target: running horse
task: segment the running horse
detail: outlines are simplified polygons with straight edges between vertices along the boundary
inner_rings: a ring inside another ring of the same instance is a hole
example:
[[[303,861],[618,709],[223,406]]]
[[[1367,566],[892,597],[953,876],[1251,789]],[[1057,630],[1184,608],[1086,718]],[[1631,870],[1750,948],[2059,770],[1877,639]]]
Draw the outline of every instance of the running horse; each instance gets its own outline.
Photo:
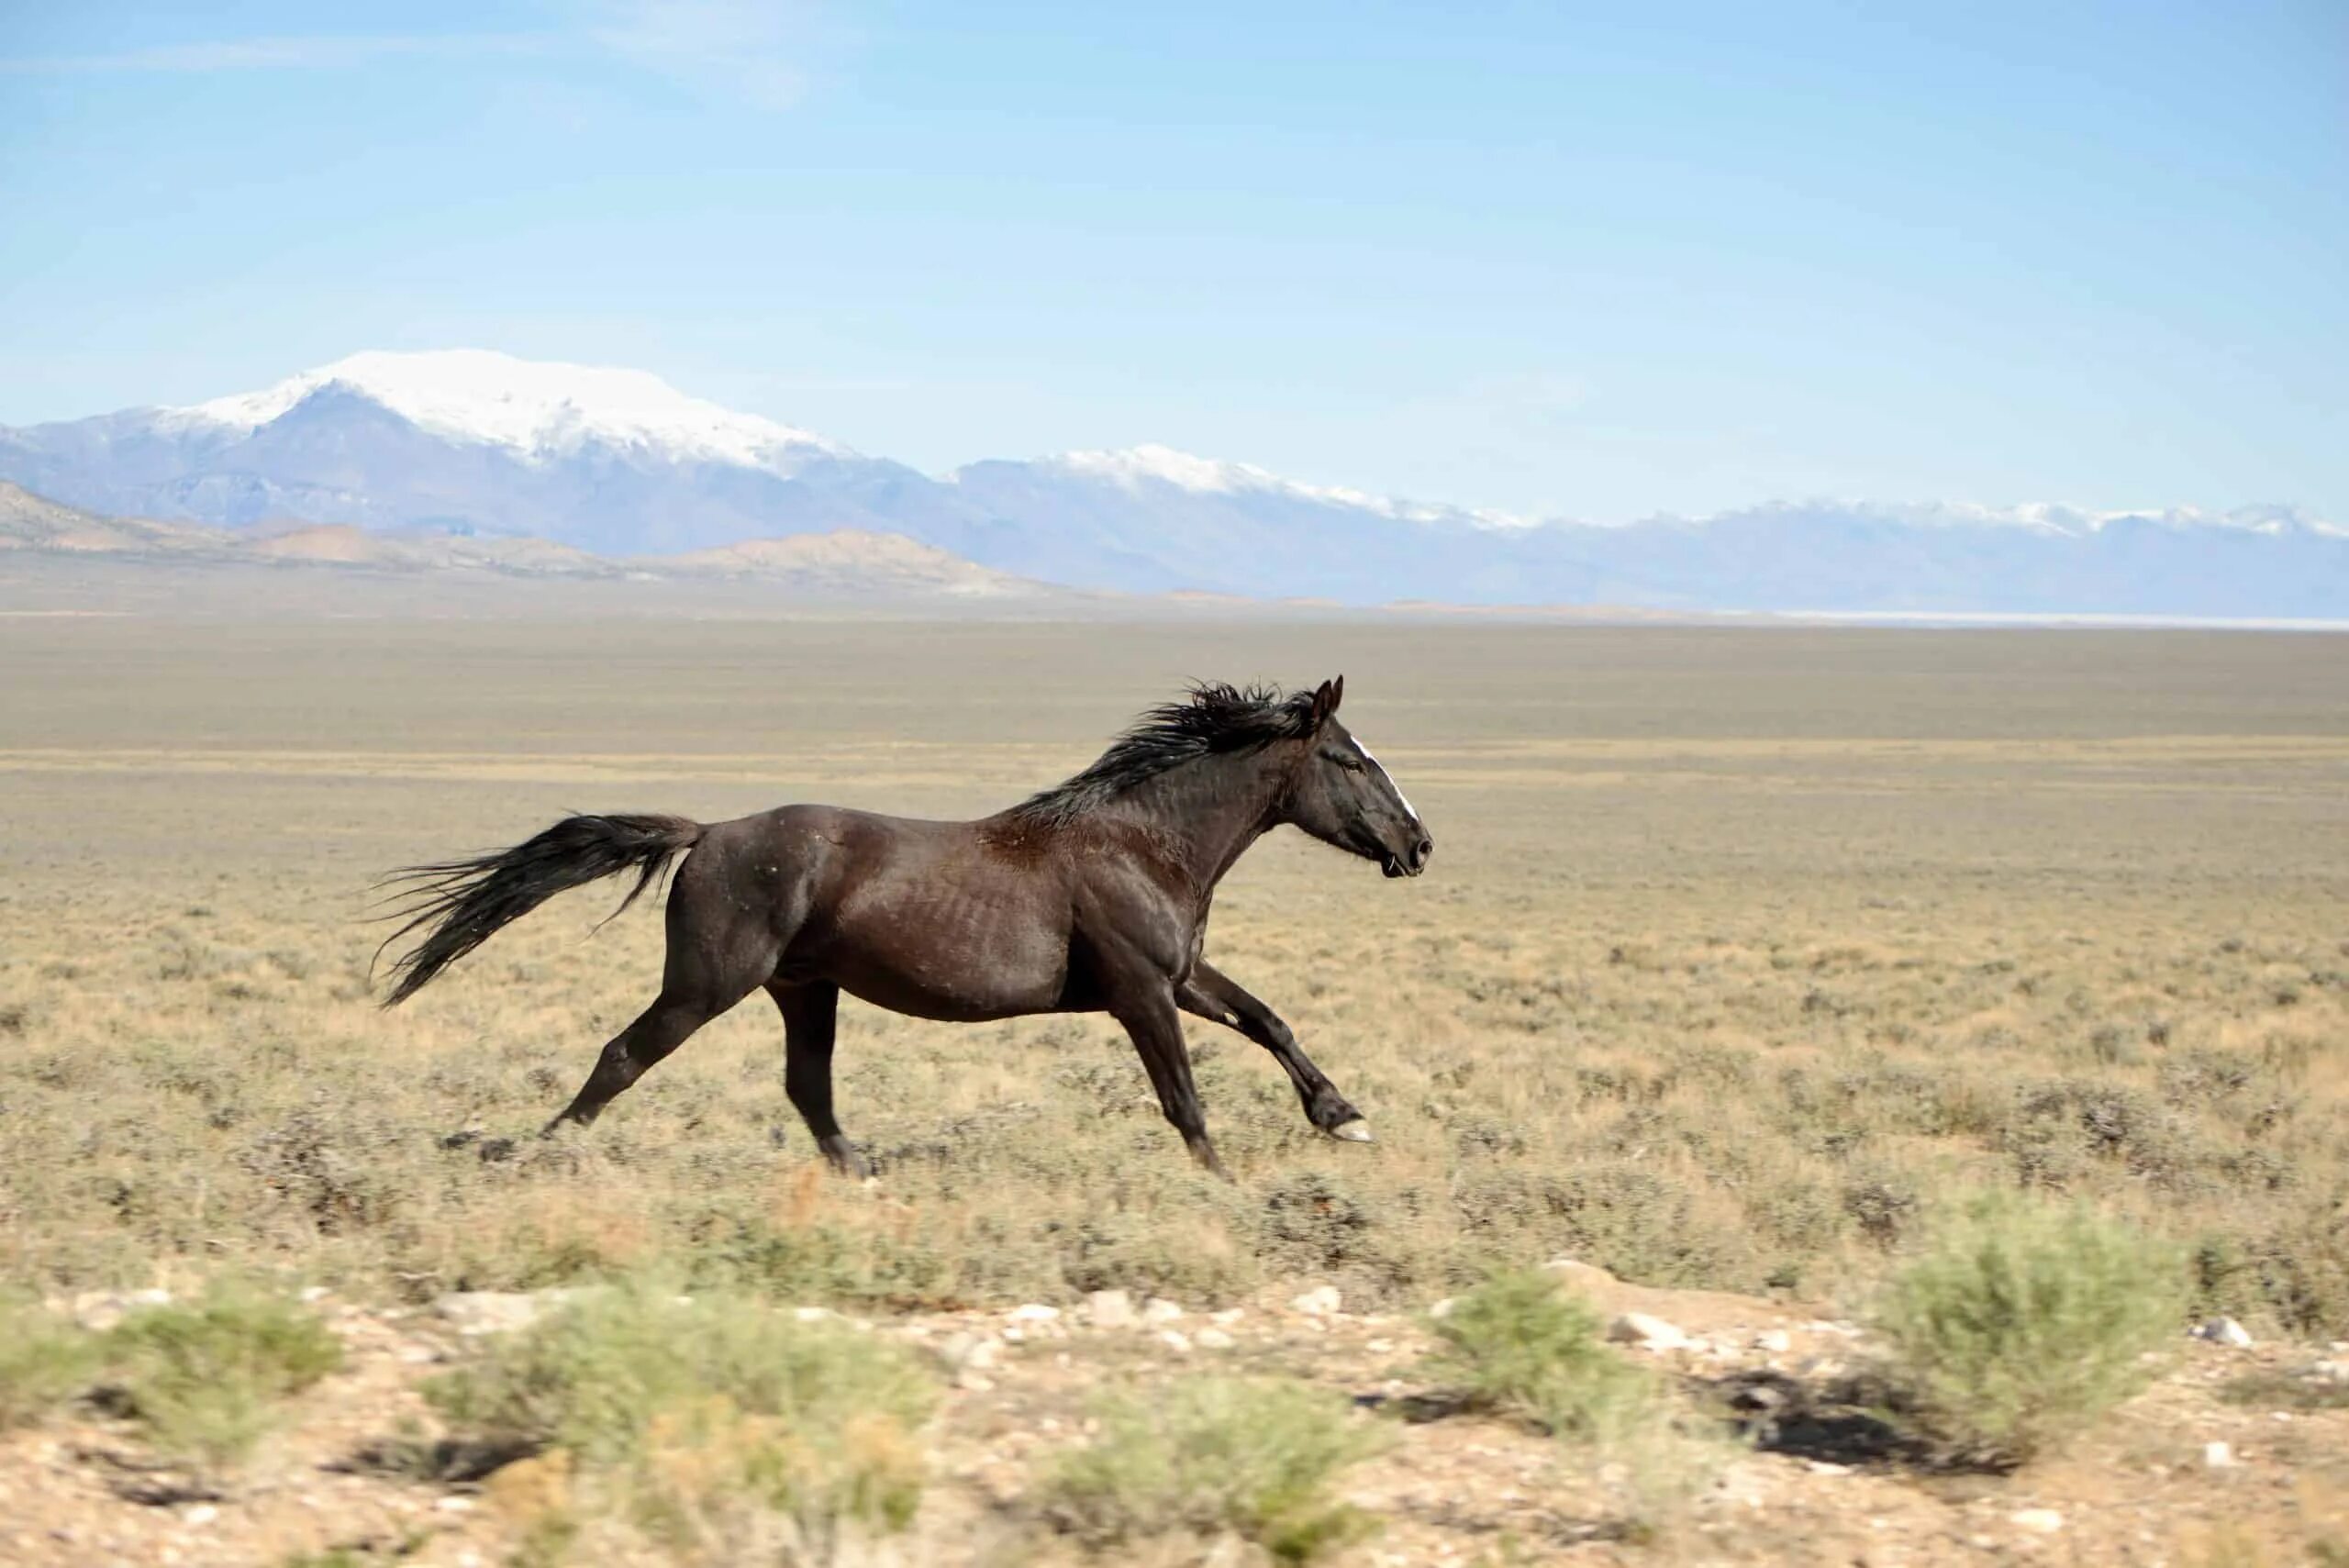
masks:
[[[1201,956],[1216,886],[1255,840],[1283,824],[1382,866],[1388,878],[1420,874],[1433,849],[1427,828],[1375,757],[1338,719],[1343,677],[1302,692],[1205,684],[1139,717],[1090,767],[1008,809],[975,821],[924,821],[819,805],[792,805],[716,825],[655,815],[573,815],[503,852],[404,869],[386,882],[402,902],[388,917],[406,921],[384,947],[421,937],[395,964],[386,1008],[406,1000],[499,929],[559,892],[622,872],[636,873],[624,910],[682,853],[666,907],[666,962],[659,995],[607,1045],[577,1096],[545,1129],[586,1123],[705,1024],[763,986],[784,1018],[786,1093],[833,1168],[858,1176],[869,1168],[835,1118],[830,1070],[840,993],[915,1018],[970,1023],[1047,1013],[1107,1012],[1128,1030],[1167,1118],[1199,1164],[1224,1175],[1196,1092],[1178,1015],[1186,1012],[1232,1029],[1268,1051],[1290,1077],[1310,1123],[1336,1139],[1371,1142],[1369,1127],[1266,1005]]]

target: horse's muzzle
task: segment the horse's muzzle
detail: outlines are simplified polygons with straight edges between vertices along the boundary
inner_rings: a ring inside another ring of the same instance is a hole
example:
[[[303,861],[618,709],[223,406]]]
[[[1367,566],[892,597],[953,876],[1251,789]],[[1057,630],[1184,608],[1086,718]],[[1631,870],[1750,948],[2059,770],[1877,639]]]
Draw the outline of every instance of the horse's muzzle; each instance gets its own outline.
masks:
[[[1433,851],[1431,838],[1422,833],[1403,855],[1387,857],[1383,865],[1384,874],[1389,878],[1410,876],[1416,877],[1423,873]]]

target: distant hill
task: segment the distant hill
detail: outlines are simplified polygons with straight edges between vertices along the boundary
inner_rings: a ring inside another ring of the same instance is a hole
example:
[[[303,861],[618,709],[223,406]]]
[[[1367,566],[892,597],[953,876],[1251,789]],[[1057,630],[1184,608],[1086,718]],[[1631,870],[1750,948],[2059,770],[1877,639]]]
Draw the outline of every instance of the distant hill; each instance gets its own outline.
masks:
[[[1061,589],[979,566],[902,536],[852,530],[757,540],[672,556],[612,560],[548,540],[521,537],[478,538],[416,528],[380,533],[344,524],[278,524],[235,529],[134,517],[104,517],[47,499],[0,480],[0,550],[158,562],[339,568],[384,573],[459,573],[523,578],[688,581],[713,578],[774,584],[782,592],[828,597],[951,597],[960,599],[1045,599],[1065,596]]]
[[[1826,502],[1765,505],[1700,519],[1658,517],[1620,527],[1527,519],[1295,483],[1257,468],[1153,447],[974,463],[938,478],[804,430],[689,397],[645,373],[528,361],[484,350],[360,354],[262,389],[184,407],[142,409],[0,432],[0,477],[106,518],[142,518],[146,549],[238,549],[201,532],[286,520],[362,530],[435,558],[497,571],[588,571],[627,556],[696,560],[676,570],[827,573],[845,569],[824,555],[709,556],[754,540],[852,534],[920,544],[944,555],[918,567],[903,551],[846,570],[929,584],[925,591],[996,592],[1015,579],[1131,593],[1192,592],[1375,605],[1407,599],[1465,606],[1602,604],[1645,609],[2337,617],[2349,615],[2349,534],[2286,506],[2096,512],[2066,507]],[[355,564],[415,564],[411,556],[342,536],[292,536],[279,552],[345,551]]]

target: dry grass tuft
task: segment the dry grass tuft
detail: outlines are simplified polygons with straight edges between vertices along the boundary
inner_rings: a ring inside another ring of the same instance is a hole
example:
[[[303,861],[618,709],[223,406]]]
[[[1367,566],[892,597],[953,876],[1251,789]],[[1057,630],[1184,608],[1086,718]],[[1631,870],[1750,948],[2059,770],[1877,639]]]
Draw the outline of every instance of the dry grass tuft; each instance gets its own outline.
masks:
[[[1653,1376],[1603,1342],[1601,1318],[1588,1305],[1561,1288],[1555,1278],[1540,1271],[1513,1271],[1497,1274],[1454,1300],[1447,1313],[1431,1326],[1443,1348],[1427,1371],[1475,1408],[1513,1414],[1564,1439],[1598,1442],[1625,1432],[1646,1419],[1662,1392]]]
[[[1345,1470],[1383,1447],[1382,1434],[1337,1395],[1286,1381],[1199,1377],[1148,1393],[1112,1397],[1099,1409],[1100,1435],[1064,1457],[1041,1485],[1039,1508],[1046,1521],[1097,1551],[1116,1556],[1144,1543],[1177,1537],[1238,1536],[1286,1564],[1309,1562],[1370,1533],[1374,1521],[1333,1496],[1333,1485]]]
[[[839,1322],[802,1320],[745,1298],[680,1298],[672,1289],[643,1282],[580,1295],[546,1321],[481,1347],[473,1361],[433,1383],[427,1396],[468,1443],[531,1454],[495,1477],[493,1489],[529,1558],[547,1562],[593,1559],[636,1542],[683,1563],[830,1562],[848,1540],[885,1537],[907,1526],[920,1499],[927,1467],[917,1436],[934,1406],[935,1387],[906,1351]]]
[[[99,1339],[37,1303],[0,1300],[0,1431],[37,1422],[91,1388],[104,1362]]]
[[[104,1336],[113,1391],[158,1453],[216,1478],[243,1461],[285,1418],[288,1400],[342,1365],[342,1345],[330,1329],[309,1309],[247,1284],[220,1279],[195,1301],[140,1308]]]

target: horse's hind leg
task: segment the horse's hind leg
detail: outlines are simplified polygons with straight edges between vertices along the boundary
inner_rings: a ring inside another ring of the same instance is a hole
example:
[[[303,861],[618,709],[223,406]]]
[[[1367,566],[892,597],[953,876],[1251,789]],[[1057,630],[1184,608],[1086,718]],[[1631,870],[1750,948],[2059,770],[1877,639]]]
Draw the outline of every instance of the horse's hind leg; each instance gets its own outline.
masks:
[[[584,1126],[593,1122],[609,1102],[678,1048],[700,1027],[730,1008],[755,989],[773,968],[777,948],[771,935],[738,917],[713,919],[707,912],[714,906],[732,917],[734,906],[706,896],[718,891],[707,878],[693,879],[694,860],[679,872],[667,911],[667,952],[662,993],[648,1008],[605,1045],[594,1069],[570,1105],[546,1126],[547,1134],[568,1123]]]
[[[544,1130],[550,1134],[566,1123],[585,1127],[593,1122],[609,1102],[680,1046],[716,1013],[700,997],[674,995],[665,991],[630,1024],[606,1044],[593,1071],[568,1106],[549,1123]]]
[[[767,987],[784,1018],[786,1045],[785,1084],[787,1095],[803,1118],[824,1157],[841,1173],[861,1178],[871,1174],[867,1161],[844,1136],[834,1115],[831,1073],[839,991],[835,984],[820,982],[796,985],[770,981]]]

